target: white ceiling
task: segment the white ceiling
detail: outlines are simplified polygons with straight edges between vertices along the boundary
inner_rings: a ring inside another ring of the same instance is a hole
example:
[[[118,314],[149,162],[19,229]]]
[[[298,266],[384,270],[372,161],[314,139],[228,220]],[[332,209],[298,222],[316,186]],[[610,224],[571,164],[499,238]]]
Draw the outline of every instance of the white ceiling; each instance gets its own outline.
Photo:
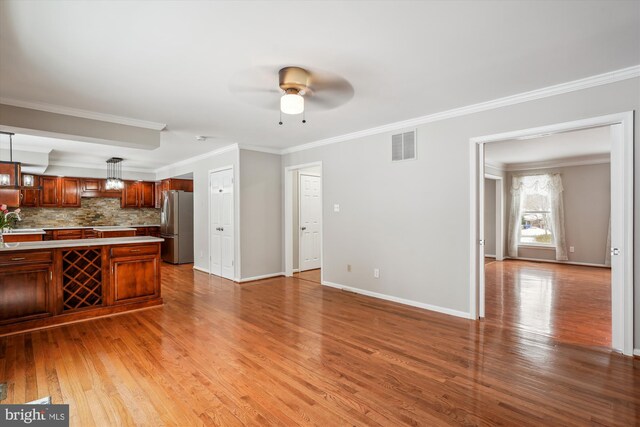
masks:
[[[149,166],[175,162],[233,142],[263,147],[284,148],[620,69],[640,63],[640,1],[477,1],[373,2],[361,1],[219,2],[193,1],[4,1],[0,2],[0,98],[49,104],[168,124],[162,135],[162,148],[138,159]],[[310,109],[306,125],[285,116],[285,125],[278,126],[278,112],[258,106],[272,95],[276,106],[278,94],[262,94],[254,99],[231,92],[236,85],[254,85],[263,91],[277,88],[277,70],[289,64],[335,73],[350,82],[354,96],[342,106],[322,111]],[[82,156],[98,161],[96,147],[84,145]],[[195,135],[217,136],[213,142],[195,143]],[[58,151],[68,158],[76,149],[68,145]],[[121,149],[99,155],[103,157],[123,153]]]
[[[485,160],[487,164],[499,167],[555,161],[584,160],[591,160],[608,156],[611,150],[610,126],[577,131],[562,133],[536,138],[520,140],[509,140],[485,144]]]

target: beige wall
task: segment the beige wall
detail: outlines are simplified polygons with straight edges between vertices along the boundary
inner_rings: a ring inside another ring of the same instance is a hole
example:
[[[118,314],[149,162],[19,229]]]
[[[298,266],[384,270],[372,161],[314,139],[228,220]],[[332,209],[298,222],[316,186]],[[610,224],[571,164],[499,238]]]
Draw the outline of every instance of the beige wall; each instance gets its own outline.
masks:
[[[448,312],[464,315],[469,312],[470,302],[469,280],[470,274],[470,182],[469,167],[471,155],[470,138],[640,109],[640,78],[623,81],[422,125],[417,128],[417,161],[394,163],[390,161],[390,139],[392,132],[374,135],[288,154],[283,159],[283,166],[323,161],[324,279],[330,282],[409,300]],[[636,280],[636,341],[640,342],[640,282]],[[640,203],[640,174],[636,174],[636,203]],[[640,255],[640,227],[635,227],[638,245],[635,252]],[[331,208],[335,202],[341,204],[341,212],[335,214]],[[373,279],[373,268],[380,268],[380,279]],[[640,256],[636,256],[636,270],[640,272]],[[636,135],[640,134],[640,121],[636,120]],[[636,150],[636,163],[640,164],[640,150]],[[635,209],[635,218],[640,221],[640,209]],[[346,264],[352,264],[352,271],[347,273]]]
[[[283,205],[281,171],[281,159],[279,155],[240,149],[240,210],[241,279],[281,273],[282,269],[282,229]]]
[[[239,188],[237,184],[239,171],[239,151],[236,147],[228,150],[194,162],[164,169],[157,174],[158,180],[190,173],[193,173],[194,193],[194,266],[205,271],[209,270],[209,209],[208,205],[209,201],[208,187],[209,171],[230,166],[234,168],[236,183],[234,187],[235,194],[236,226],[236,242],[239,241],[238,227],[239,197]],[[236,265],[241,262],[238,248],[236,246]]]
[[[571,245],[575,248],[575,253],[568,253],[569,261],[573,262],[604,265],[610,213],[611,188],[610,175],[610,163],[602,164],[509,172],[507,181],[509,189],[511,185],[511,177],[516,174],[560,173],[564,189],[563,196],[565,215],[565,229],[567,245],[567,251]],[[555,249],[543,248],[520,247],[518,253],[519,257],[550,260],[555,260]],[[508,205],[511,205],[511,195],[508,191]]]
[[[496,180],[485,178],[484,185],[484,223],[485,255],[496,255]]]

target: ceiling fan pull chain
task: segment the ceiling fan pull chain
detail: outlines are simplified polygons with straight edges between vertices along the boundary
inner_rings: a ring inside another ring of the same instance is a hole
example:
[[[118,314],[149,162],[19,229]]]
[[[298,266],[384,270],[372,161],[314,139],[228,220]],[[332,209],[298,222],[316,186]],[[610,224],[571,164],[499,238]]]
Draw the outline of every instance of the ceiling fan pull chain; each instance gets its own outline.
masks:
[[[305,124],[306,122],[306,111],[303,111],[303,118],[302,123]]]
[[[282,119],[282,111],[280,111],[280,116],[279,125],[282,125],[283,124]]]

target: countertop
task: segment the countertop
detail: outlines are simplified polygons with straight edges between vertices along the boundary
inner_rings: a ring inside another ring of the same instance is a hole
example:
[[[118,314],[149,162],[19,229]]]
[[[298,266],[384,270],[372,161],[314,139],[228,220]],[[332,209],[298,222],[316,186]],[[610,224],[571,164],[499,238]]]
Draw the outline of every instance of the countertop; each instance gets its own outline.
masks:
[[[165,239],[145,236],[137,236],[135,237],[102,238],[90,239],[56,240],[48,241],[26,242],[8,243],[0,244],[0,252],[5,252],[29,250],[66,248],[73,247],[98,246],[133,244],[146,243],[159,243]]]
[[[118,226],[97,226],[99,227],[94,227],[93,230],[98,231],[104,232],[111,231],[136,231],[136,228],[129,227],[125,226],[120,227]]]
[[[46,234],[43,228],[32,228],[30,229],[13,229],[9,232],[3,234],[8,235],[32,235],[37,234],[41,235]]]
[[[147,224],[143,225],[133,225],[111,226],[75,226],[53,227],[43,227],[35,228],[33,229],[51,230],[55,230],[78,229],[94,229],[98,227],[127,227],[131,228],[142,227],[160,227],[160,224]]]

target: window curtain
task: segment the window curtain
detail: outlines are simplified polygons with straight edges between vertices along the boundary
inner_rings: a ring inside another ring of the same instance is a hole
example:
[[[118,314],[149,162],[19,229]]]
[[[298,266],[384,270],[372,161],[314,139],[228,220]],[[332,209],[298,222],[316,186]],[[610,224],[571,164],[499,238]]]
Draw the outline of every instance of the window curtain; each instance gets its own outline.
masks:
[[[551,222],[550,227],[554,236],[554,244],[556,252],[556,260],[568,260],[566,245],[566,239],[564,221],[563,186],[560,174],[543,174],[539,175],[533,175],[513,176],[511,192],[512,195],[509,222],[508,253],[510,257],[517,257],[520,234],[522,207],[522,197],[527,191],[534,192],[547,193],[549,202]]]

